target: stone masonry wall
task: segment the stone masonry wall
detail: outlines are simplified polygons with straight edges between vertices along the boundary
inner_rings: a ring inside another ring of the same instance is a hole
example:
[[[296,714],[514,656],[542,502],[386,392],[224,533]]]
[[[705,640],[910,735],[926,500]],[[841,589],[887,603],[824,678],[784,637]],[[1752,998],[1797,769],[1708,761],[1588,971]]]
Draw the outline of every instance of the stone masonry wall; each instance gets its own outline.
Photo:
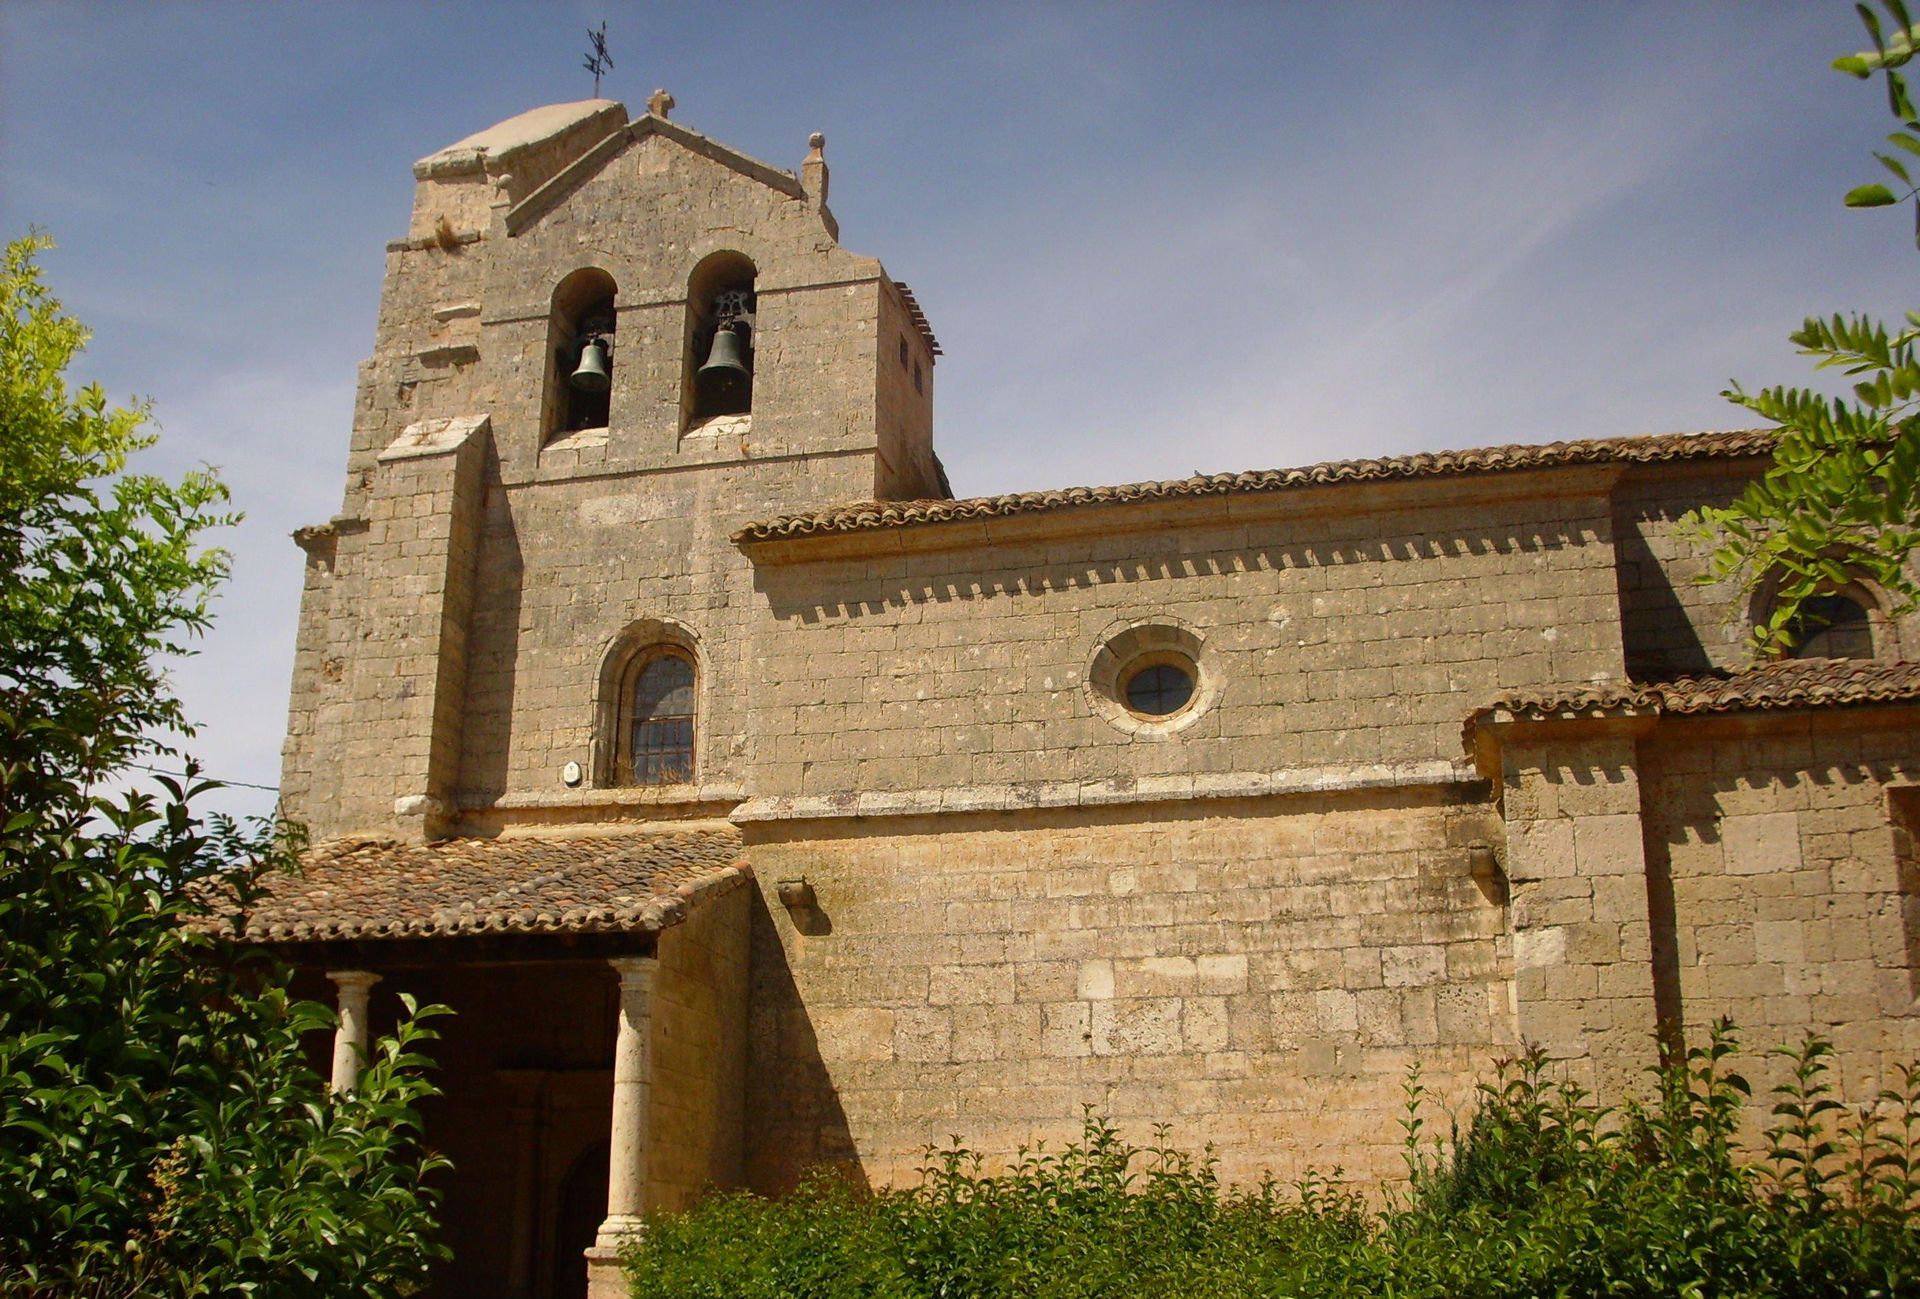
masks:
[[[1004,786],[1011,783],[1186,777],[1460,760],[1460,720],[1477,704],[1502,691],[1555,681],[1619,680],[1623,669],[1606,500],[1600,495],[1541,496],[1542,483],[1476,484],[1513,495],[1471,499],[1472,486],[1449,484],[1446,504],[1405,493],[1392,506],[1334,489],[1315,499],[1214,502],[1086,520],[1083,531],[1006,535],[966,547],[759,565],[755,594],[766,602],[752,664],[752,791],[765,799]],[[1200,640],[1203,689],[1218,695],[1192,726],[1159,743],[1114,723],[1088,683],[1089,665],[1105,641],[1138,622],[1182,627]]]
[[[284,807],[303,809],[304,816],[336,794],[330,756],[321,752],[314,736],[337,731],[345,692],[346,662],[335,639],[334,614],[343,540],[334,526],[320,525],[295,534],[305,553],[302,596],[297,627],[287,730],[283,743],[281,796]]]
[[[1655,1035],[1659,1020],[1652,963],[1653,941],[1641,820],[1642,784],[1632,731],[1585,729],[1576,723],[1543,727],[1535,734],[1512,737],[1503,747],[1501,806],[1506,832],[1506,871],[1510,887],[1515,1000],[1519,1036],[1561,1062],[1573,1080],[1612,1099],[1646,1091],[1645,1069],[1659,1060]]]
[[[897,292],[889,284],[880,294],[874,383],[882,440],[879,448],[878,479],[873,494],[878,499],[937,498],[943,496],[933,450],[933,407],[934,357]]]
[[[474,565],[480,510],[484,425],[448,434],[442,423],[425,426],[421,436],[445,441],[387,451],[374,468],[365,518],[358,527],[337,526],[314,546],[297,668],[311,674],[295,688],[287,743],[288,808],[320,834],[389,827],[404,800],[414,833],[434,833],[451,807],[465,710],[467,633],[474,594]]]
[[[1636,678],[1659,679],[1714,669],[1742,667],[1748,662],[1746,606],[1732,583],[1702,583],[1713,546],[1680,526],[1681,519],[1696,506],[1729,504],[1746,480],[1745,465],[1737,462],[1704,466],[1660,465],[1657,473],[1630,473],[1614,492],[1615,531],[1624,637],[1629,669]]]
[[[1654,875],[1670,890],[1676,937],[1670,967],[1660,972],[1689,1033],[1698,1036],[1718,1016],[1731,1015],[1753,1048],[1795,1044],[1808,1027],[1828,1033],[1840,1049],[1853,1099],[1870,1100],[1888,1064],[1920,1058],[1920,1021],[1915,1018],[1916,943],[1913,858],[1901,859],[1901,803],[1920,780],[1920,744],[1898,716],[1840,718],[1800,716],[1668,723],[1642,748],[1648,844]],[[1775,1071],[1752,1059],[1756,1084]]]
[[[1629,674],[1638,679],[1663,679],[1715,670],[1736,670],[1753,665],[1750,634],[1754,620],[1765,609],[1733,581],[1704,582],[1714,542],[1694,535],[1680,522],[1695,507],[1728,504],[1760,466],[1755,460],[1686,465],[1668,464],[1629,471],[1614,492],[1614,529],[1623,630]],[[1920,654],[1920,610],[1887,619],[1879,632],[1884,658]]]
[[[646,618],[681,625],[699,649],[696,784],[740,790],[745,782],[748,717],[755,700],[751,662],[752,573],[725,537],[745,513],[811,487],[846,462],[823,458],[699,472],[673,470],[500,489],[491,494],[481,538],[459,800],[469,808],[489,807],[508,799],[567,801],[559,770],[569,760],[588,765],[595,741],[597,683],[610,645],[631,622]]]
[[[748,848],[766,898],[754,932],[748,1180],[764,1190],[785,1187],[813,1161],[856,1159],[876,1182],[912,1180],[922,1146],[956,1132],[997,1161],[1042,1137],[1053,1143],[1078,1133],[1084,1107],[1112,1117],[1136,1140],[1164,1121],[1184,1149],[1216,1144],[1224,1176],[1243,1181],[1341,1165],[1362,1179],[1392,1174],[1398,1157],[1397,1090],[1416,1058],[1439,1095],[1458,1099],[1514,1041],[1504,908],[1469,877],[1466,844],[1499,836],[1489,808],[1428,787],[1310,799],[1231,801],[1163,807],[765,827]],[[772,895],[778,879],[804,876],[817,890],[818,914],[790,915]]]
[[[655,1209],[683,1209],[704,1189],[737,1186],[741,1180],[746,1052],[749,892],[738,890],[694,908],[686,921],[660,935],[652,1006],[651,1077],[648,1205]]]

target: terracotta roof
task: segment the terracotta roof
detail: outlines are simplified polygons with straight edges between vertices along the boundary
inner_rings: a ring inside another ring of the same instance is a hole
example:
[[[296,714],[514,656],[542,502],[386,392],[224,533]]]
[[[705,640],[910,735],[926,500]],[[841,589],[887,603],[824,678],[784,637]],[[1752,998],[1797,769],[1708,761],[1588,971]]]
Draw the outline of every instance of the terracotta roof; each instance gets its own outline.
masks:
[[[936,358],[944,354],[932,331],[927,317],[913,292],[905,282],[893,281],[894,287],[900,295],[914,325],[925,341],[932,355]]]
[[[460,839],[425,845],[366,839],[332,840],[316,846],[306,854],[302,875],[280,877],[248,918],[245,936],[255,941],[304,941],[515,933],[655,932],[681,922],[696,899],[737,886],[749,875],[736,831],[720,829],[615,836]]]
[[[1692,715],[1745,711],[1837,707],[1920,701],[1920,663],[1827,659],[1785,661],[1741,671],[1695,675],[1658,682],[1558,687],[1513,693],[1473,712],[1466,721],[1467,732],[1483,721],[1534,720],[1628,710],[1668,715]]]
[[[1327,462],[1301,468],[1189,477],[1175,480],[949,500],[873,501],[750,523],[732,535],[734,544],[1055,511],[1074,508],[1188,497],[1262,493],[1325,485],[1589,464],[1648,463],[1711,457],[1758,456],[1770,451],[1774,435],[1767,429],[1555,442],[1543,445],[1514,445],[1459,451],[1427,452],[1395,457]]]

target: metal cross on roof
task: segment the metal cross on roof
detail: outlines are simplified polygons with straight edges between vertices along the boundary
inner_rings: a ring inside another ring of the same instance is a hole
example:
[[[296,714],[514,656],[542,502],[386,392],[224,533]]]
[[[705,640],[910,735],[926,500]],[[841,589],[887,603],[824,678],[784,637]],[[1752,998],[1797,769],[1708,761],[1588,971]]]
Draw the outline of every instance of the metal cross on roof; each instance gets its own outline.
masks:
[[[590,53],[582,65],[594,75],[593,97],[597,100],[600,96],[600,85],[602,74],[614,66],[607,48],[606,37],[606,24],[603,19],[598,31],[589,28],[587,33],[590,43]]]

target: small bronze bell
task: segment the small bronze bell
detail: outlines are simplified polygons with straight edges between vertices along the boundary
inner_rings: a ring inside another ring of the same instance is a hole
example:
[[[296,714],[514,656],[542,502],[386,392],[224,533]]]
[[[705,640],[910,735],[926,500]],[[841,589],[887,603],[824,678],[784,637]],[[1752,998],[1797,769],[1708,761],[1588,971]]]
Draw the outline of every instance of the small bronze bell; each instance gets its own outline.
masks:
[[[608,346],[604,338],[594,337],[586,342],[582,348],[579,362],[569,381],[574,389],[583,392],[596,393],[606,391],[610,385]]]
[[[720,399],[731,398],[745,392],[752,374],[746,362],[741,338],[734,326],[726,325],[716,330],[706,362],[699,369],[697,377],[703,390]]]

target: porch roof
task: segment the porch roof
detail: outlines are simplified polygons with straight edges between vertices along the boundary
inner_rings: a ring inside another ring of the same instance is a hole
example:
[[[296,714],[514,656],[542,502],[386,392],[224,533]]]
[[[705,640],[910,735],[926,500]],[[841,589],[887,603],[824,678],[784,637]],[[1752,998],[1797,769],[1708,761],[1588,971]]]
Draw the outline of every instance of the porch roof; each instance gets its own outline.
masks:
[[[1920,663],[1841,659],[1785,660],[1737,671],[1711,672],[1659,681],[1558,686],[1513,693],[1473,712],[1465,724],[1470,735],[1476,725],[1518,720],[1541,720],[1627,710],[1673,715],[1898,704],[1920,702]]]
[[[244,937],[261,942],[428,938],[486,934],[655,933],[684,921],[691,907],[745,883],[749,876],[737,830],[719,827],[663,832],[569,834],[455,839],[425,845],[370,838],[342,838],[319,843],[303,856],[300,874],[275,877],[246,919]]]

